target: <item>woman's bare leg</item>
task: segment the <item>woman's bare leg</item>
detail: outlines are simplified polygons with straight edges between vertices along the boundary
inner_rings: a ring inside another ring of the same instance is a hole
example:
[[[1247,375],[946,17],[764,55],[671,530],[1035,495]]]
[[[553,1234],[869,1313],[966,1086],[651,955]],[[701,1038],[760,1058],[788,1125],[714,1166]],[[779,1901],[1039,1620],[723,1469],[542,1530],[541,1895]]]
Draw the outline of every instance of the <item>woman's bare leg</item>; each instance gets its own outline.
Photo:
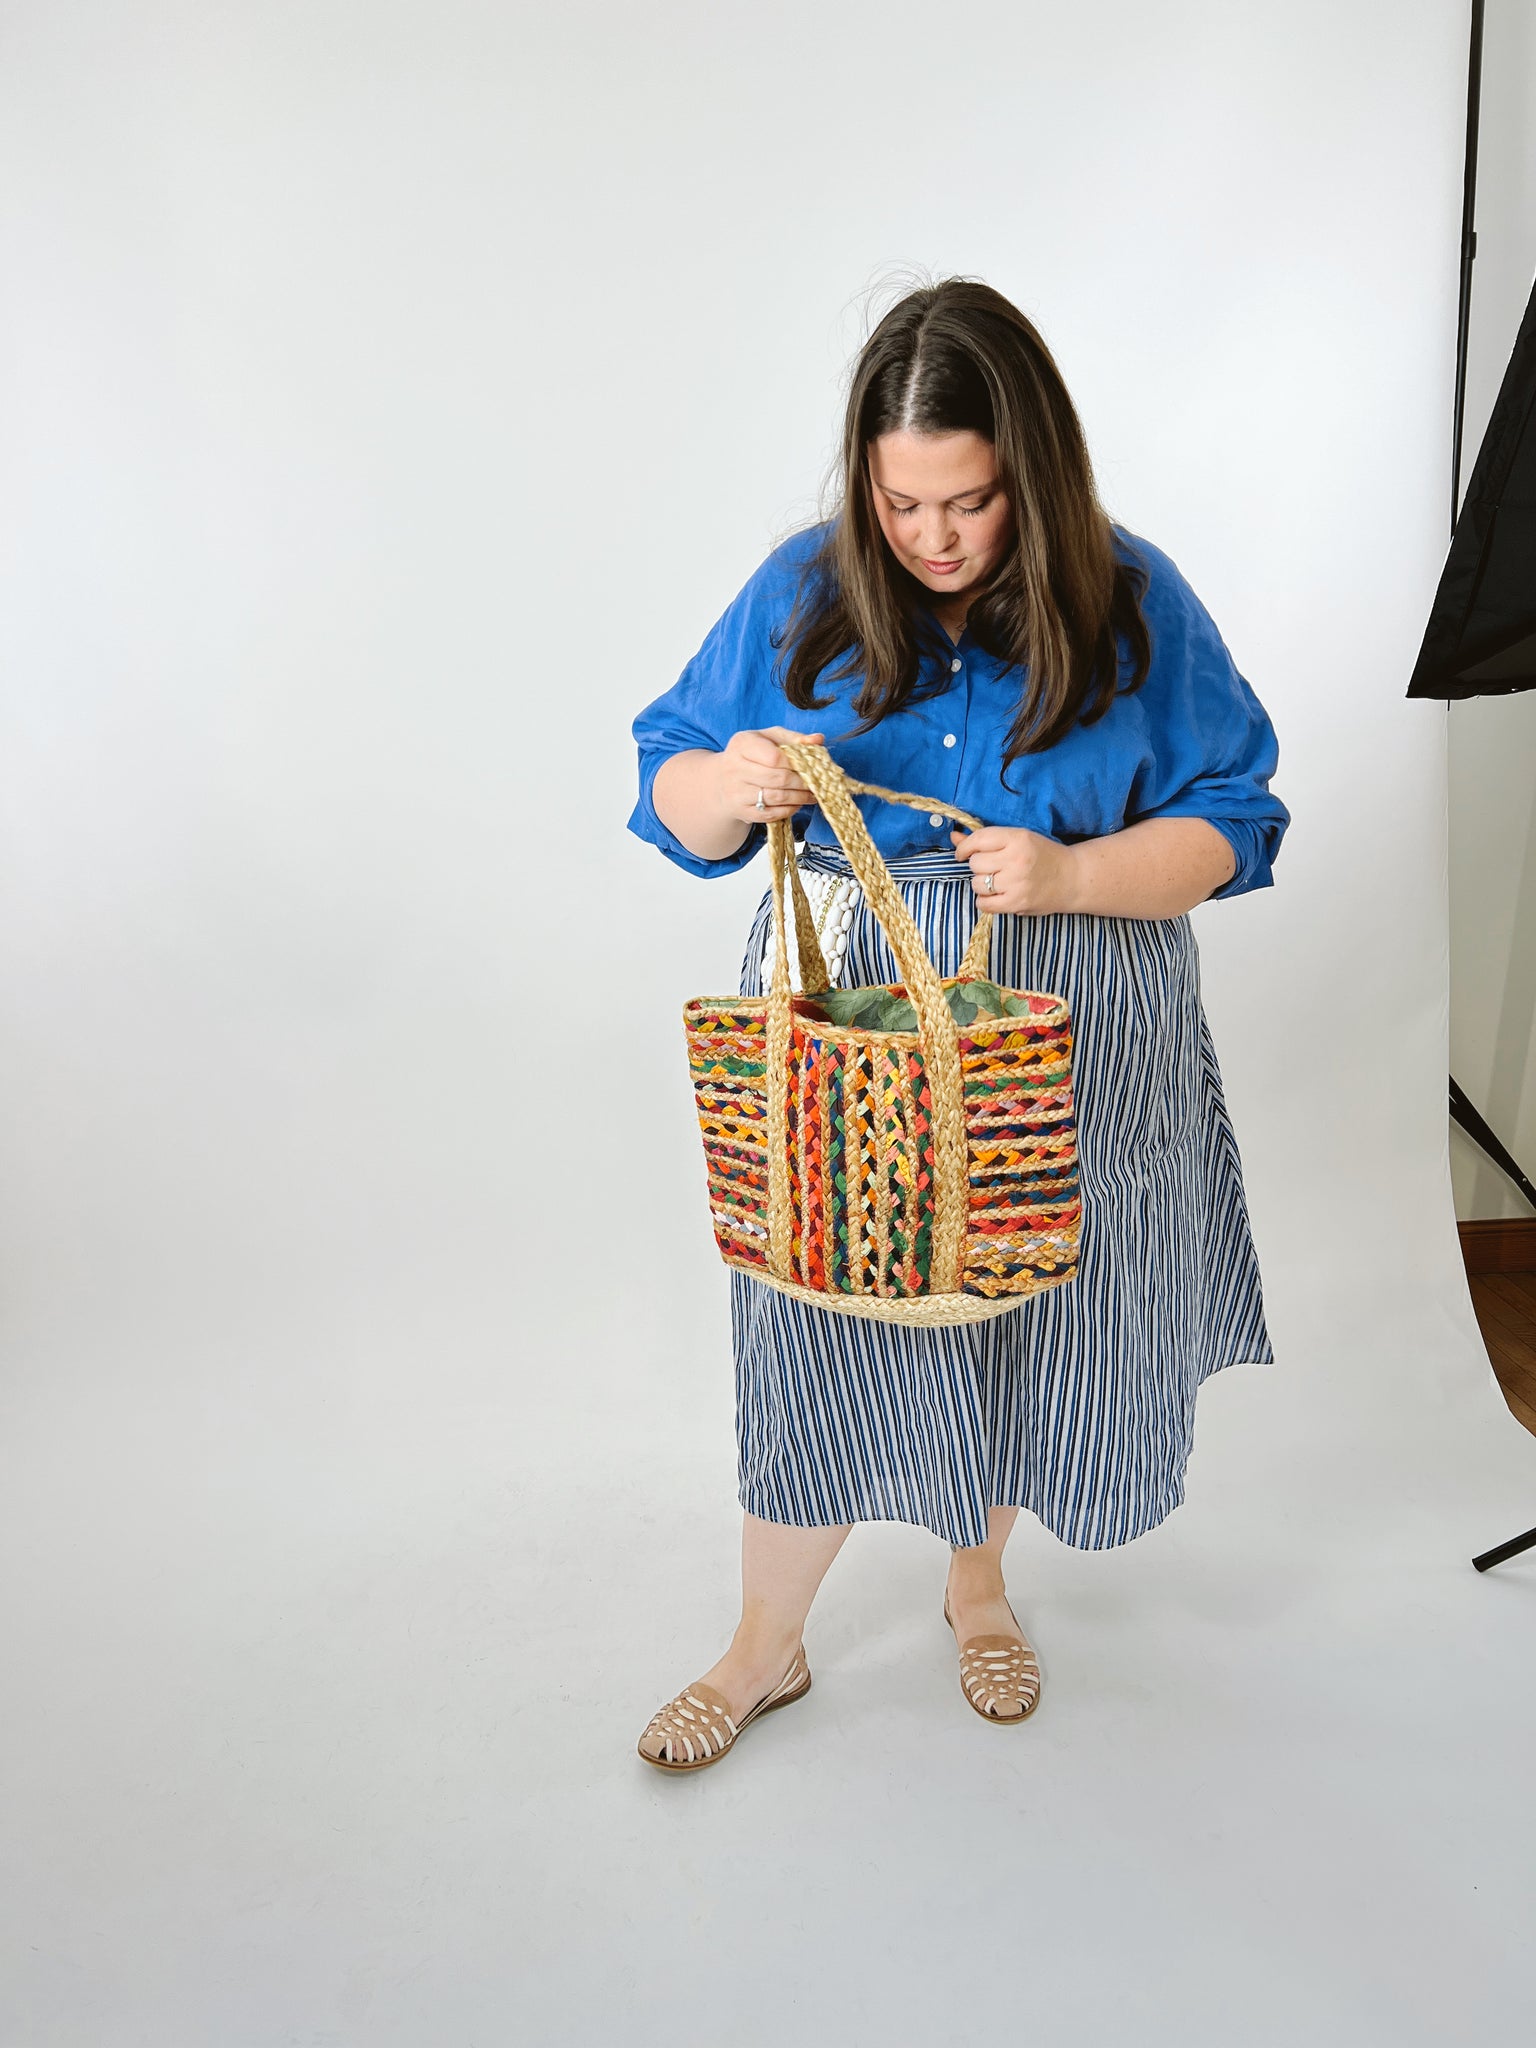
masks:
[[[733,1717],[740,1718],[783,1679],[800,1644],[805,1620],[821,1581],[849,1533],[849,1525],[806,1528],[768,1522],[745,1513],[742,1542],[742,1615],[728,1651],[700,1680],[717,1688],[730,1703]]]
[[[1019,1635],[1006,1600],[1002,1563],[1003,1551],[1020,1510],[1014,1506],[991,1506],[988,1511],[988,1537],[982,1545],[952,1549],[948,1583],[948,1602],[958,1641],[982,1634]]]

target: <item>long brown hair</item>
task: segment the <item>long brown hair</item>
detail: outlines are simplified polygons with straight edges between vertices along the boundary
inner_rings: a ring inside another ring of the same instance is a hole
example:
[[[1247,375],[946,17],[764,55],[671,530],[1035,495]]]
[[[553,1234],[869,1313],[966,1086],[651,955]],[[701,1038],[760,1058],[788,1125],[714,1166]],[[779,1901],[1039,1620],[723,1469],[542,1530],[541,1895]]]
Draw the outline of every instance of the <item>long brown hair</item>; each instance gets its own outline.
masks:
[[[1036,327],[1003,296],[980,282],[948,279],[909,293],[881,319],[861,351],[852,375],[839,461],[837,509],[822,547],[809,565],[781,642],[786,696],[799,709],[822,708],[829,700],[815,696],[816,677],[864,676],[853,706],[867,730],[920,695],[921,654],[938,628],[923,602],[930,595],[896,558],[879,524],[868,467],[870,443],[892,431],[932,434],[970,430],[990,442],[1013,518],[1012,545],[968,610],[968,627],[986,651],[1023,671],[1020,701],[1005,747],[1004,764],[1055,745],[1077,722],[1092,724],[1108,710],[1118,688],[1139,689],[1151,665],[1149,641],[1139,604],[1146,573],[1118,558],[1108,517],[1099,501],[1082,427],[1059,372]],[[1128,680],[1120,684],[1120,639],[1130,655]]]

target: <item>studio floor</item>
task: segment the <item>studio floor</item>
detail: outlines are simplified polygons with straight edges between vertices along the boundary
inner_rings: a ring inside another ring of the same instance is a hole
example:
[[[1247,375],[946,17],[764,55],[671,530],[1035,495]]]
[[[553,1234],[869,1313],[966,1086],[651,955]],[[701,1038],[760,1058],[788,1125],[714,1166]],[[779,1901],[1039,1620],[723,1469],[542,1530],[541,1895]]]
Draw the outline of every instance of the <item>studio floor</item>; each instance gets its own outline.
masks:
[[[965,1707],[940,1606],[946,1552],[926,1532],[890,1524],[856,1530],[811,1617],[809,1700],[754,1726],[720,1767],[673,1782],[643,1766],[633,1744],[652,1707],[710,1662],[729,1624],[736,1532],[725,1399],[690,1434],[632,1368],[594,1399],[601,1347],[541,1381],[551,1407],[516,1428],[495,1388],[539,1332],[481,1315],[482,1373],[468,1372],[469,1336],[426,1357],[397,1321],[217,1354],[204,1346],[87,1361],[33,1350],[4,1493],[6,1865],[0,2040],[31,2048],[495,2048],[516,2044],[982,2044],[1010,2038],[1158,2048],[1527,2048],[1536,1885],[1530,1787],[1536,1555],[1478,1575],[1470,1556],[1536,1521],[1536,1447],[1507,1411],[1471,1321],[1428,1312],[1417,1352],[1295,1327],[1277,1333],[1277,1366],[1229,1368],[1203,1387],[1186,1503],[1147,1538],[1104,1554],[1068,1550],[1025,1515],[1008,1556],[1015,1603],[1042,1655],[1043,1701],[1020,1728],[990,1728]]]
[[[1471,1299],[1491,1363],[1512,1414],[1529,1430],[1536,1434],[1536,1269],[1468,1274]]]

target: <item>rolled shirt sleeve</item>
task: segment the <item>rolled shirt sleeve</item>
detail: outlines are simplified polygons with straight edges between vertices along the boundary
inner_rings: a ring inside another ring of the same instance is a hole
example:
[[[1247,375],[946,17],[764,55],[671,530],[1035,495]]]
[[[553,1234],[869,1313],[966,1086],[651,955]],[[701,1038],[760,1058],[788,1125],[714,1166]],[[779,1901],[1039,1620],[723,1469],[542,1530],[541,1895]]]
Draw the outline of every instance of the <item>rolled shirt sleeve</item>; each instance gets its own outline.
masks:
[[[1145,745],[1125,804],[1127,825],[1155,817],[1202,817],[1220,831],[1234,850],[1236,872],[1212,897],[1223,899],[1273,884],[1273,867],[1291,812],[1268,786],[1278,766],[1278,740],[1271,721],[1246,678],[1239,672],[1210,615],[1168,558],[1139,540],[1136,547],[1149,561],[1150,581],[1143,609],[1152,643],[1152,668],[1138,698],[1145,722]]]
[[[639,794],[627,828],[690,873],[711,879],[745,867],[766,841],[766,828],[753,825],[741,847],[724,859],[704,859],[687,848],[656,813],[653,797],[656,775],[666,759],[687,750],[722,751],[734,733],[778,724],[817,732],[813,714],[798,712],[787,704],[775,673],[778,657],[776,639],[793,606],[801,575],[820,537],[816,531],[796,536],[769,556],[715,624],[675,684],[638,714],[631,728],[638,750]]]

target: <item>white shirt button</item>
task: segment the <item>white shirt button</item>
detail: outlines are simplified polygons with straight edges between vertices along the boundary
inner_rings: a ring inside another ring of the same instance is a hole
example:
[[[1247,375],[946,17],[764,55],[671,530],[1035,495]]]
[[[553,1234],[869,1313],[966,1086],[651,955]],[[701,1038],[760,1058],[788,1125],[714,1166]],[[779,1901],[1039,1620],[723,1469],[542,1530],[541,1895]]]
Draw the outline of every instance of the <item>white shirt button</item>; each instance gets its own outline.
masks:
[[[943,745],[947,748],[952,748],[957,744],[956,734],[950,733],[944,736],[943,741]]]
[[[941,827],[946,821],[943,815],[939,813],[932,813],[930,816],[930,824],[936,828]]]
[[[962,661],[958,658],[953,658],[950,665],[951,673],[958,673],[962,667]]]

